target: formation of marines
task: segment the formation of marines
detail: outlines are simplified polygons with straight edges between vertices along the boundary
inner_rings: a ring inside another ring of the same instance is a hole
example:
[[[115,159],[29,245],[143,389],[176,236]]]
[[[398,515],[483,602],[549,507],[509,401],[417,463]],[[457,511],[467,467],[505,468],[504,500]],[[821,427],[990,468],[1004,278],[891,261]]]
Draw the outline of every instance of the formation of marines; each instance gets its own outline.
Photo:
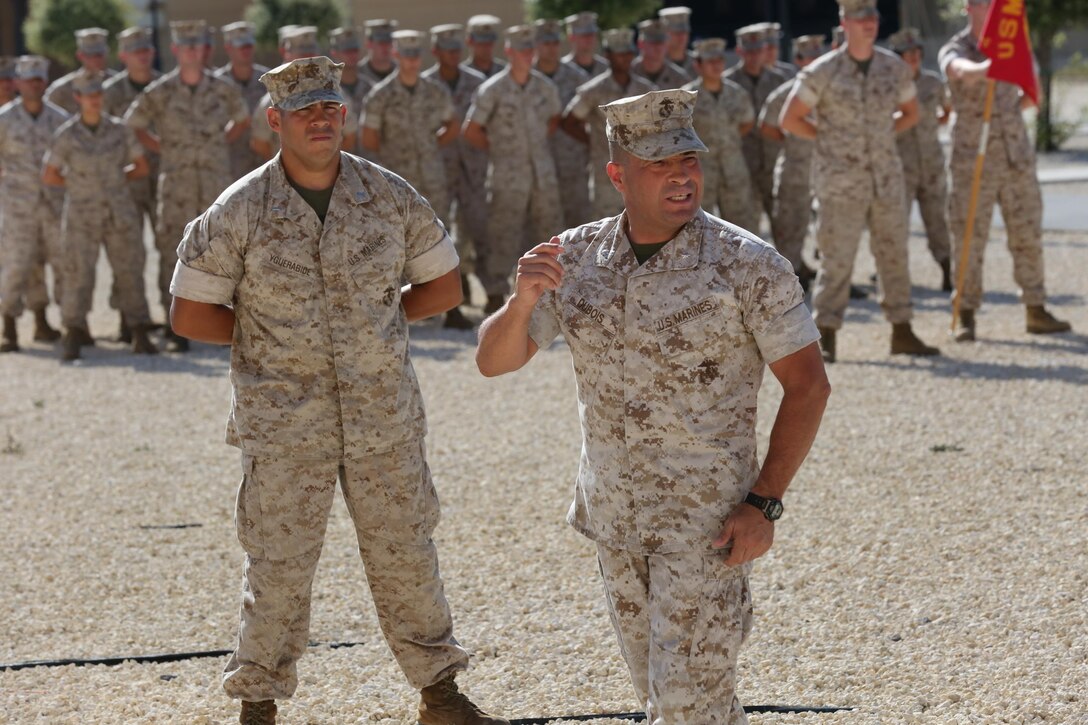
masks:
[[[889,37],[890,51],[874,45],[880,18],[873,0],[839,0],[841,22],[828,52],[819,34],[792,38],[792,63],[780,61],[782,33],[776,22],[744,26],[735,32],[736,63],[727,67],[727,41],[717,37],[691,41],[690,9],[673,6],[631,28],[600,29],[592,11],[506,28],[491,14],[418,32],[382,18],[328,32],[327,54],[344,65],[341,84],[347,110],[341,148],[382,165],[409,181],[428,200],[457,243],[466,301],[473,272],[487,293],[486,314],[499,309],[510,292],[512,265],[525,250],[556,231],[620,212],[623,202],[604,170],[609,160],[603,105],[661,88],[698,91],[693,124],[706,144],[704,209],[758,234],[762,227],[812,295],[826,362],[836,360],[835,337],[854,289],[850,283],[861,230],[867,228],[879,275],[878,299],[893,329],[891,353],[937,354],[910,330],[911,298],[906,246],[910,205],[917,200],[943,291],[951,291],[981,119],[983,59],[977,48],[979,2],[965,3],[971,24],[941,49],[942,76],[924,69],[919,32],[907,28]],[[48,324],[45,264],[51,268],[64,328],[62,359],[78,359],[80,347],[95,344],[86,324],[98,247],[105,246],[114,275],[110,304],[121,312],[120,338],[140,353],[157,353],[141,278],[146,259],[141,237],[145,218],[153,233],[161,305],[168,310],[176,248],[186,224],[231,184],[276,155],[278,142],[265,117],[272,100],[259,79],[268,69],[254,62],[254,26],[242,21],[219,29],[228,64],[211,69],[212,31],[202,20],[171,22],[171,50],[177,66],[165,76],[154,70],[151,30],[132,26],[118,35],[119,73],[107,69],[108,32],[94,27],[76,31],[78,68],[41,92],[49,62],[36,56],[0,60],[0,182],[4,190],[0,226],[0,310],[4,317],[0,352],[19,350],[14,319],[27,307],[35,314],[35,341],[60,337]],[[974,340],[974,314],[981,302],[981,263],[994,202],[1004,207],[1029,333],[1061,332],[1070,327],[1046,311],[1041,248],[1041,203],[1017,88],[1000,82],[989,161],[955,337]],[[285,26],[279,30],[279,54],[285,62],[325,54],[313,26]],[[475,325],[459,306],[446,313],[444,325],[465,330]],[[947,162],[936,133],[952,119],[952,155]],[[189,344],[164,324],[166,349],[183,353]],[[812,227],[817,241],[815,260],[802,253]],[[119,179],[133,203],[117,201]],[[438,61],[423,71],[426,50]],[[571,52],[559,56],[564,36]]]

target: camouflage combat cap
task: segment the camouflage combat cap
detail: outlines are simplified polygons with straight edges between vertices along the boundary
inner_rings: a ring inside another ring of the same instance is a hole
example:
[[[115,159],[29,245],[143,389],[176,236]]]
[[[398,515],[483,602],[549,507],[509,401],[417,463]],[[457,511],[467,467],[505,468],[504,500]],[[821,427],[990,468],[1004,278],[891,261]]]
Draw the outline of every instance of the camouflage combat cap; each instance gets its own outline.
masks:
[[[658,16],[669,31],[680,32],[686,32],[691,30],[690,21],[691,9],[683,6],[676,6],[659,9]]]
[[[485,43],[490,42],[495,42],[498,38],[498,29],[501,23],[501,19],[493,15],[483,14],[479,14],[469,18],[466,24],[467,34],[472,41]]]
[[[813,58],[822,55],[824,51],[824,36],[819,34],[812,34],[797,37],[793,41],[793,48],[795,56],[800,56],[804,58]]]
[[[213,46],[215,41],[216,27],[206,24],[204,32],[203,44],[207,46]]]
[[[761,49],[765,43],[765,31],[762,23],[758,23],[738,28],[735,33],[738,50],[752,51]]]
[[[180,21],[170,21],[171,39],[172,44],[180,46],[200,46],[205,44],[206,34],[205,30],[206,24],[204,20],[178,20]]]
[[[361,49],[362,45],[361,41],[354,27],[341,26],[330,30],[328,34],[329,45],[330,49],[341,52]]]
[[[290,24],[288,25],[282,26],[277,29],[277,34],[278,46],[282,47],[287,36],[300,26],[296,24]]]
[[[526,25],[516,25],[506,29],[504,34],[506,46],[515,51],[521,51],[532,50],[534,46],[534,32],[532,26]]]
[[[15,79],[20,80],[40,79],[48,82],[49,76],[49,60],[43,56],[33,55],[24,55],[16,58],[15,71]]]
[[[575,14],[569,15],[564,19],[567,33],[571,35],[583,35],[596,34],[599,32],[598,21],[598,14],[594,12],[584,11]]]
[[[707,148],[699,138],[693,127],[692,118],[697,92],[675,89],[669,90],[653,91],[640,96],[624,98],[600,107],[606,117],[606,132],[609,143],[614,143],[637,158],[649,161],[657,161],[691,151],[708,152]]]
[[[894,52],[901,54],[909,50],[922,48],[923,46],[921,34],[919,30],[911,27],[907,27],[889,36],[888,41],[889,45]]]
[[[772,42],[777,42],[781,40],[783,35],[781,24],[776,22],[765,22],[757,24],[763,29],[765,41]]]
[[[658,19],[648,19],[637,23],[639,40],[643,42],[654,43],[665,43],[667,39],[667,33],[663,22]]]
[[[255,29],[252,23],[244,21],[238,21],[222,26],[220,29],[224,45],[228,45],[234,47],[240,47],[255,45]]]
[[[619,53],[636,52],[636,47],[634,33],[633,29],[627,28],[608,29],[603,33],[602,40],[602,48],[608,52]]]
[[[124,29],[118,36],[118,44],[119,52],[128,53],[143,49],[154,49],[153,38],[150,28],[139,26],[135,26]]]
[[[77,50],[82,53],[92,55],[105,55],[108,51],[108,42],[109,32],[101,28],[94,27],[76,30],[75,35]]]
[[[703,60],[721,58],[725,58],[727,42],[722,38],[707,38],[696,41],[693,45],[693,56],[699,60]]]
[[[563,29],[560,21],[552,19],[538,19],[533,24],[534,38],[534,42],[538,44],[543,43],[560,42],[563,34]]]
[[[318,28],[314,26],[297,26],[285,35],[281,44],[284,51],[299,55],[317,56],[320,52],[318,37]]]
[[[0,56],[0,80],[5,80],[14,79],[15,75],[16,58],[13,56]]]
[[[464,26],[460,24],[444,24],[435,26],[430,29],[432,44],[442,50],[461,50],[464,46]]]
[[[838,0],[840,17],[850,19],[866,19],[872,17],[879,17],[876,0]]]
[[[263,74],[259,80],[265,85],[275,108],[287,111],[295,111],[315,104],[329,101],[344,104],[345,100],[340,87],[343,63],[336,63],[326,56],[318,56],[291,61],[281,65]]]
[[[364,31],[366,39],[370,41],[379,43],[392,42],[394,32],[399,26],[398,20],[389,19],[374,19],[364,22]]]
[[[426,43],[426,35],[420,31],[406,29],[396,31],[392,34],[392,38],[395,50],[401,56],[411,58],[416,58],[421,56]]]
[[[104,73],[95,71],[80,70],[72,80],[72,88],[75,93],[83,95],[98,93],[102,92],[104,83],[106,79]]]

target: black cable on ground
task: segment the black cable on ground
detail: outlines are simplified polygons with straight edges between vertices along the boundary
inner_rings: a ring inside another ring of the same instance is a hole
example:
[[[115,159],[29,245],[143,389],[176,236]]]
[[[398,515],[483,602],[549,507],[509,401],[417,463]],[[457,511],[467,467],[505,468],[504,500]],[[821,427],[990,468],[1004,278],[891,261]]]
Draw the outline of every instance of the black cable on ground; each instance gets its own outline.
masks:
[[[97,658],[71,658],[48,660],[37,660],[7,664],[0,664],[0,671],[11,671],[42,667],[58,667],[70,665],[81,666],[91,666],[95,665],[116,666],[126,662],[145,663],[166,663],[182,661],[191,659],[210,658],[229,656],[233,650],[208,650],[188,652]],[[346,642],[318,643],[312,642],[307,646],[312,647],[326,646],[332,649],[344,648],[358,646],[362,642]]]
[[[546,725],[560,720],[571,721],[589,721],[601,719],[612,719],[631,720],[637,722],[644,722],[646,718],[645,712],[635,713],[607,713],[584,715],[573,715],[539,718],[510,719],[511,725]],[[770,705],[743,706],[746,713],[828,713],[852,711],[850,707],[789,706]]]

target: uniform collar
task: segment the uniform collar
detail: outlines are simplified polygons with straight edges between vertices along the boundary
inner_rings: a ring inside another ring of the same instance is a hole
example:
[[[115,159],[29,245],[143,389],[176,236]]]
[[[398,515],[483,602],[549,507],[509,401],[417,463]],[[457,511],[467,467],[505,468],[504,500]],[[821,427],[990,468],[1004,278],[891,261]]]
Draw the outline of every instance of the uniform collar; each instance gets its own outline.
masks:
[[[701,209],[693,219],[683,226],[677,235],[641,266],[637,261],[624,228],[626,219],[626,211],[612,219],[602,232],[594,252],[596,265],[609,269],[618,274],[629,277],[633,275],[692,269],[697,266],[701,258],[706,220],[705,213]]]
[[[269,204],[272,219],[298,219],[313,210],[291,186],[282,165],[281,154],[277,153],[271,165],[272,175]],[[346,154],[341,152],[340,167],[330,202],[326,222],[343,216],[356,205],[366,203],[372,196],[357,173],[353,173]]]

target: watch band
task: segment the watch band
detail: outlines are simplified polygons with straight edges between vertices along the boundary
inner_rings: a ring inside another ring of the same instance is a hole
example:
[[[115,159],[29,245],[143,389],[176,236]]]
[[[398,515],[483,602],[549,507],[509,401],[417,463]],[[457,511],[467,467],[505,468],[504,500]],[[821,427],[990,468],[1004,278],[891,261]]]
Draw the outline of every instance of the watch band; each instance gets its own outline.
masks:
[[[767,520],[772,521],[778,520],[781,516],[784,510],[781,500],[775,498],[765,497],[749,492],[745,499],[745,503],[751,505],[761,511]]]

